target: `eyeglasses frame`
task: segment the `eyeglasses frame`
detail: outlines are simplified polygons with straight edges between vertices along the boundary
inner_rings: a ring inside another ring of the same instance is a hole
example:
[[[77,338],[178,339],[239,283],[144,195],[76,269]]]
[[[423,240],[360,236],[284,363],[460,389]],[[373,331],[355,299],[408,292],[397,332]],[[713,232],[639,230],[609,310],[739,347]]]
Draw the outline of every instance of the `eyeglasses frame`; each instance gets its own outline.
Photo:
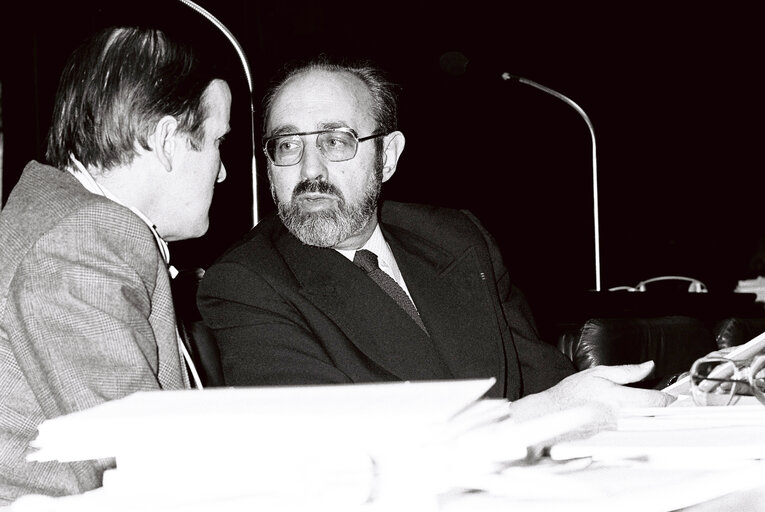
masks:
[[[736,395],[736,385],[745,385],[757,399],[760,402],[765,406],[765,394],[754,382],[755,377],[762,371],[765,370],[765,355],[761,354],[745,360],[736,360],[721,356],[705,356],[695,361],[692,366],[689,376],[692,391],[699,388],[699,385],[695,383],[694,377],[707,382],[720,383],[709,390],[700,389],[700,392],[706,394],[723,383],[730,383],[734,385],[731,389],[726,405],[730,405]],[[725,374],[719,373],[715,375],[714,369],[708,377],[701,377],[698,373],[694,373],[694,370],[700,362],[708,362],[731,363],[734,368],[733,376],[741,374],[743,369],[749,368],[749,374],[745,380],[741,379],[731,378],[730,374]]]
[[[358,144],[367,140],[387,135],[385,132],[375,132],[368,136],[360,137],[354,129],[347,127],[339,127],[335,128],[329,128],[315,131],[288,133],[273,135],[267,138],[263,139],[262,145],[262,149],[268,160],[273,165],[279,167],[286,167],[296,165],[301,162],[304,155],[305,143],[301,150],[300,157],[295,163],[283,165],[276,164],[268,153],[267,145],[270,141],[278,138],[287,137],[316,135],[316,145],[323,157],[332,162],[339,162],[348,161],[356,157],[358,149]],[[321,147],[318,143],[318,136],[323,133],[336,132],[338,131],[347,133],[353,136],[356,141],[356,146],[353,156],[342,160],[329,160],[321,149]]]

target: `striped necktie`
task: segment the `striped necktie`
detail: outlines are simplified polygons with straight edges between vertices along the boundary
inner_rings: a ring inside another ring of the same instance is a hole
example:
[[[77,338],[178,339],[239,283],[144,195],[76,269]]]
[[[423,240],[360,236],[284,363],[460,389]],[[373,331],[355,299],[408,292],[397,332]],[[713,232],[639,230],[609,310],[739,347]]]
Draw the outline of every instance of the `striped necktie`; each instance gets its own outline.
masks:
[[[385,272],[379,268],[377,255],[368,250],[357,250],[354,256],[354,263],[366,272],[372,280],[376,282],[403,310],[407,313],[427,335],[427,331],[413,303],[401,286]]]

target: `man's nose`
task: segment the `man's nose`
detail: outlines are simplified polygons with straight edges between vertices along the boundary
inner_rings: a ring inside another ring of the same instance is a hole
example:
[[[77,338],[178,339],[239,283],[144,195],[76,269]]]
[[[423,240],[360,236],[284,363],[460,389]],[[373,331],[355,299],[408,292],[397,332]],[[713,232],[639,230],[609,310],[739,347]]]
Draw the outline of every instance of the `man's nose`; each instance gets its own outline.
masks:
[[[326,180],[328,172],[326,165],[326,160],[321,153],[320,149],[315,144],[305,144],[303,151],[303,157],[300,163],[301,167],[301,177],[305,179],[312,180],[318,179],[322,180]]]
[[[220,168],[217,177],[216,182],[219,183],[223,182],[225,180],[227,176],[227,172],[224,164],[221,162]]]

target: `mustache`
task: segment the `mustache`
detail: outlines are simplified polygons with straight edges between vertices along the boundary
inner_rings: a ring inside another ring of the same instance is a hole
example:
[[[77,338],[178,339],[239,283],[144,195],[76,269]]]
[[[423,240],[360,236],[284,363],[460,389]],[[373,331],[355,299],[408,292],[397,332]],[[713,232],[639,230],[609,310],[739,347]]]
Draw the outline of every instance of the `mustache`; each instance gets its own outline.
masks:
[[[342,192],[332,184],[323,180],[304,180],[297,185],[293,191],[293,199],[297,198],[300,195],[306,193],[318,193],[335,196],[341,200],[344,200]]]

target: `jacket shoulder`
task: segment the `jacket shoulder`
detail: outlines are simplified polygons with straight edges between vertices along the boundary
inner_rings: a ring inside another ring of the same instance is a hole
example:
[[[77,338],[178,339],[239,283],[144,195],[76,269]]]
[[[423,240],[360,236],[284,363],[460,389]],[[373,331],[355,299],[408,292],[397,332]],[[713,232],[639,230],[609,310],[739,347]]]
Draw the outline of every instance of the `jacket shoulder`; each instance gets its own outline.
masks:
[[[3,224],[10,226],[19,225],[40,233],[76,212],[90,209],[103,212],[127,212],[127,208],[99,195],[89,192],[73,177],[68,172],[32,161],[25,168],[18,182],[9,195],[8,202],[2,212]]]
[[[394,231],[398,229],[404,230],[426,239],[439,241],[450,246],[457,248],[467,243],[471,244],[486,237],[486,232],[476,217],[468,211],[431,205],[386,201],[383,205],[381,211],[381,222],[386,228]]]
[[[107,251],[124,255],[125,260],[149,261],[154,259],[158,251],[152,252],[156,244],[150,230],[140,218],[126,208],[104,197],[88,192],[74,178],[64,171],[40,164],[32,161],[25,169],[21,178],[11,193],[7,205],[0,214],[0,256],[4,262],[4,268],[0,275],[0,280],[4,285],[27,254],[35,248],[83,255],[83,251],[101,254]]]
[[[279,246],[283,243],[284,237],[290,235],[274,213],[265,217],[254,227],[226,249],[211,265],[210,269],[223,264],[239,264],[254,270],[264,266],[274,268],[282,258],[280,254]]]

